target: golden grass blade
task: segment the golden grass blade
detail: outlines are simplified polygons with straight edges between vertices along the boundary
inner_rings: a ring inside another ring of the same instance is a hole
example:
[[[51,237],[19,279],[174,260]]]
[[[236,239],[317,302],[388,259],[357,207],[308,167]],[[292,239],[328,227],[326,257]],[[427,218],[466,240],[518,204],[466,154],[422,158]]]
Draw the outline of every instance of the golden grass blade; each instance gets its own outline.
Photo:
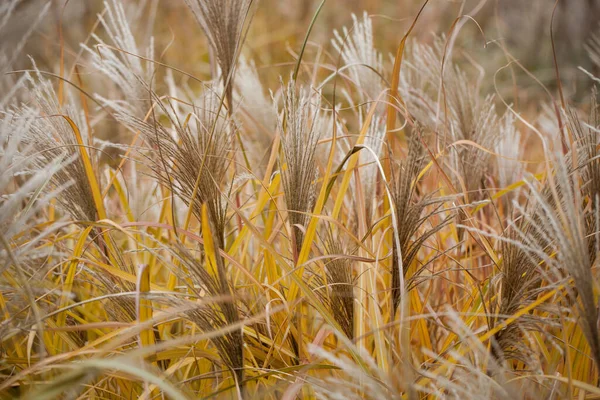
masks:
[[[72,292],[75,274],[79,263],[79,259],[83,253],[84,247],[93,227],[89,226],[84,230],[80,236],[74,249],[73,258],[69,265],[66,276],[62,289],[63,294],[58,306],[59,309],[63,308],[66,304]],[[66,318],[66,313],[58,314],[56,325],[59,326],[64,326]],[[57,349],[61,348],[59,341],[59,336],[55,336],[53,347]]]
[[[79,129],[73,120],[69,117],[65,115],[62,115],[72,129],[79,146],[79,150],[85,169],[86,174],[92,193],[98,216],[100,220],[106,219],[106,214],[102,194],[100,190],[94,169],[92,165],[91,160],[86,150],[86,146],[84,143]]]
[[[138,288],[139,304],[138,308],[139,318],[139,323],[143,323],[152,319],[152,303],[146,296],[150,290],[150,268],[143,264],[138,271]],[[141,346],[149,346],[155,344],[153,329],[141,331],[140,336]]]

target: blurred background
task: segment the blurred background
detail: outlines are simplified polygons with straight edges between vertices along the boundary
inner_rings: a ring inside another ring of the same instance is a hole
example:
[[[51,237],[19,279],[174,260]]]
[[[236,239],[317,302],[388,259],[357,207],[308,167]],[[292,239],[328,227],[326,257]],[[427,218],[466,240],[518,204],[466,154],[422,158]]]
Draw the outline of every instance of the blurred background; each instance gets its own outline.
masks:
[[[431,42],[436,35],[448,35],[456,19],[467,14],[456,23],[456,45],[451,56],[453,61],[486,73],[481,88],[490,93],[498,92],[509,102],[527,104],[529,100],[545,96],[542,84],[552,92],[557,89],[550,34],[550,23],[556,0],[430,0],[411,35],[421,42]],[[88,68],[80,44],[87,43],[91,48],[96,43],[89,32],[105,35],[97,27],[98,15],[105,9],[102,0],[51,0],[46,13],[39,15],[50,0],[1,0],[15,7],[16,15],[2,27],[0,46],[7,48],[24,45],[24,54],[31,55],[41,70],[58,72],[61,46],[59,27],[61,23],[65,47],[65,65],[68,70],[77,64],[80,73],[87,85],[93,85],[93,72]],[[182,0],[127,0],[127,17],[133,21],[134,35],[138,48],[147,48],[152,36],[156,59],[205,80],[210,77],[208,48],[204,35]],[[266,86],[272,88],[276,86],[278,77],[289,73],[308,27],[320,0],[261,0],[255,2],[253,21],[244,49],[245,57],[254,60]],[[352,13],[368,12],[374,19],[375,45],[382,54],[385,63],[391,64],[398,44],[422,6],[422,0],[327,0],[312,34],[304,61],[335,64],[337,58],[331,44],[334,29],[352,28]],[[592,81],[579,67],[598,76],[600,60],[600,0],[560,0],[556,7],[553,27],[556,51],[565,96],[573,102],[583,101],[588,94]],[[31,61],[24,57],[13,62],[12,69],[31,68]],[[527,74],[515,64],[497,73],[512,58],[518,60],[533,76]],[[157,85],[161,85],[164,69],[157,74]],[[26,44],[21,39],[31,33]],[[174,79],[186,79],[179,75]]]
[[[556,0],[430,0],[413,34],[422,41],[430,41],[433,35],[448,33],[454,20],[461,15],[469,15],[480,25],[489,44],[486,50],[482,49],[484,40],[474,22],[462,19],[464,33],[457,34],[461,47],[474,52],[474,56],[496,57],[500,52],[500,43],[506,46],[507,50],[543,82],[553,80],[553,71],[550,32],[550,21]],[[3,29],[1,42],[3,46],[16,45],[40,16],[40,10],[50,1],[51,7],[37,26],[32,38],[27,45],[25,53],[32,55],[42,67],[55,67],[60,50],[58,27],[62,15],[64,39],[67,46],[67,57],[75,58],[80,43],[86,40],[104,6],[102,0],[5,0],[16,4],[16,14]],[[207,52],[202,33],[188,11],[183,0],[127,0],[127,4],[136,20],[136,39],[154,35],[157,54],[165,50],[164,61],[193,72],[194,65]],[[256,63],[265,65],[290,60],[289,48],[297,50],[297,44],[301,41],[320,0],[260,0],[256,3],[253,27],[247,42],[247,53],[262,57]],[[422,5],[423,1],[407,0],[327,0],[311,39],[318,44],[328,43],[334,30],[351,24],[351,13],[359,14],[365,11],[375,17],[375,42],[380,51],[393,53],[401,38]],[[600,36],[600,0],[559,0],[554,19],[554,33],[559,64],[567,81],[577,80],[577,66],[594,69],[585,49],[595,34]],[[475,61],[485,64],[485,60],[476,57]]]

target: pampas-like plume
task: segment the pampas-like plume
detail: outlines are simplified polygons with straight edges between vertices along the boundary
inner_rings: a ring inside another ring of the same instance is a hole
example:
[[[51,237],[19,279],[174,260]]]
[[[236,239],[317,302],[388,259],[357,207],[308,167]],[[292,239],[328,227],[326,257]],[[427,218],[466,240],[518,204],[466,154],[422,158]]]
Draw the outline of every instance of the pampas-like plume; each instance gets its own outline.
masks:
[[[34,191],[52,179],[53,174],[65,166],[64,151],[58,154],[57,159],[46,158],[47,162],[41,165],[33,158],[26,155],[35,150],[33,145],[26,146],[25,141],[31,127],[36,121],[37,114],[33,109],[22,110],[18,117],[9,114],[0,119],[0,170],[4,172],[0,176],[0,232],[9,240],[20,232],[27,230],[30,226],[29,221],[36,211],[36,207],[22,213],[23,204]],[[24,180],[17,188],[12,187],[12,182],[16,179]],[[46,201],[58,193],[51,191],[46,198],[42,197],[38,200]]]
[[[362,20],[359,21],[356,15],[352,14],[353,26],[351,33],[345,26],[341,34],[335,29],[334,34],[335,38],[332,42],[333,46],[341,55],[346,67],[349,68],[351,78],[360,92],[360,98],[362,103],[368,100],[375,100],[379,95],[383,89],[380,75],[383,70],[382,56],[374,47],[372,20],[365,11]]]
[[[271,139],[271,136],[277,124],[277,113],[273,111],[272,101],[264,91],[264,86],[261,81],[254,61],[241,57],[236,75],[238,78],[235,83],[235,100],[242,103],[249,118],[257,128],[260,133],[256,139],[259,140]]]
[[[493,149],[496,145],[501,132],[498,128],[498,119],[493,102],[493,97],[489,96],[482,101],[479,96],[464,90],[459,90],[467,85],[467,75],[461,75],[462,79],[456,82],[456,90],[449,90],[453,97],[449,102],[452,106],[453,119],[450,123],[452,141],[465,140],[471,141],[486,149]],[[478,191],[484,186],[483,180],[489,164],[490,154],[472,146],[461,146],[452,150],[450,154],[450,167],[459,174],[455,179],[456,189],[462,188],[465,192],[465,198],[467,202],[482,200],[482,194]]]
[[[297,89],[294,81],[290,80],[287,87],[283,89],[283,108],[279,121],[279,129],[282,134],[282,140],[283,156],[285,163],[281,168],[283,172],[282,181],[289,218],[292,229],[292,243],[295,257],[302,246],[303,238],[303,231],[298,227],[304,227],[308,220],[306,213],[311,211],[315,201],[315,190],[313,182],[318,173],[315,156],[318,142],[321,132],[321,116],[319,112],[320,102],[319,95],[309,91],[309,89]]]
[[[213,50],[220,68],[229,108],[232,110],[233,76],[237,54],[242,40],[243,28],[253,0],[185,0],[207,37],[210,45]]]
[[[502,263],[499,278],[500,290],[492,290],[491,295],[495,298],[491,302],[490,308],[497,311],[498,315],[505,317],[513,315],[534,301],[541,289],[542,275],[538,269],[542,260],[538,255],[529,253],[516,243],[520,240],[526,240],[529,245],[544,248],[543,240],[541,236],[537,234],[530,221],[526,219],[521,219],[510,232],[506,239],[501,245]],[[500,361],[512,358],[528,363],[529,347],[522,341],[523,331],[535,329],[540,320],[531,314],[526,314],[494,335],[491,351],[495,358]],[[497,316],[489,320],[490,329],[494,328],[501,321]]]
[[[141,54],[134,37],[121,0],[104,1],[105,15],[98,15],[99,21],[106,32],[110,41],[108,44],[122,51],[114,50],[108,46],[100,37],[94,34],[93,38],[98,44],[94,50],[84,46],[91,57],[92,65],[100,71],[113,82],[118,89],[122,91],[127,101],[118,103],[126,107],[138,117],[142,117],[148,112],[150,104],[148,100],[148,93],[144,85],[150,81],[152,71],[151,64],[144,65],[143,61],[132,55],[141,55],[150,60],[154,58],[152,40],[145,54]],[[109,100],[101,99],[106,103],[111,104]]]
[[[431,127],[442,124],[441,117],[441,111],[439,103],[441,95],[440,87],[441,83],[442,61],[444,49],[445,37],[436,37],[431,45],[421,44],[415,40],[409,42],[405,50],[401,72],[399,89],[411,115],[423,125]]]
[[[171,122],[173,132],[158,121],[147,122],[123,112],[118,113],[118,118],[131,128],[142,131],[153,150],[151,155],[147,156],[150,166],[159,180],[169,188],[172,183],[174,192],[192,209],[196,217],[201,220],[201,205],[207,202],[209,218],[214,226],[219,249],[224,247],[226,216],[226,206],[221,191],[231,160],[230,150],[237,126],[220,108],[220,98],[208,87],[199,104],[194,107],[192,117],[189,123],[183,123],[164,106],[157,95],[153,94],[153,98]]]
[[[510,113],[508,113],[501,119],[499,128],[501,133],[500,137],[495,146],[495,150],[499,155],[497,159],[498,171],[498,182],[501,188],[505,188],[519,179],[522,164],[516,160],[520,159],[523,151],[523,144],[521,141],[521,135],[514,123],[514,116]]]
[[[360,170],[360,179],[363,186],[363,193],[367,194],[376,193],[377,187],[377,178],[379,170],[375,160],[373,160],[373,153],[379,157],[381,156],[386,132],[384,121],[380,117],[374,116],[369,127],[369,130],[363,144],[374,152],[366,151],[359,152],[359,162],[363,165]],[[374,209],[376,206],[372,200],[376,200],[376,196],[370,197],[366,204],[366,218],[367,224],[371,224],[373,217]],[[354,179],[352,182],[354,186]]]
[[[97,212],[92,192],[80,154],[80,148],[72,128],[62,116],[66,116],[75,121],[79,127],[85,127],[84,123],[77,123],[81,119],[71,107],[61,107],[57,100],[57,96],[50,82],[44,79],[38,74],[37,79],[27,77],[31,87],[31,93],[35,100],[39,110],[38,117],[33,120],[26,136],[23,141],[28,145],[29,156],[34,158],[36,167],[42,169],[51,164],[58,159],[72,159],[72,162],[65,165],[52,176],[48,189],[63,189],[57,199],[64,210],[77,220],[95,221],[97,217]],[[17,113],[21,116],[27,115],[34,111],[26,105]]]
[[[277,113],[272,106],[272,100],[269,96],[265,94],[264,86],[259,77],[255,63],[241,56],[236,74],[234,102],[241,105],[241,109],[237,112],[243,120],[246,128],[242,140],[246,149],[254,149],[246,153],[251,165],[257,167],[265,165],[267,152],[273,139],[274,132],[277,126]]]
[[[401,161],[395,168],[393,172],[392,188],[393,204],[397,224],[403,275],[406,276],[407,272],[425,241],[441,229],[449,222],[451,218],[446,218],[443,222],[418,234],[419,230],[437,210],[443,200],[433,198],[430,194],[418,200],[416,192],[417,181],[420,173],[425,164],[424,151],[419,137],[421,129],[417,127],[409,140],[409,146],[407,158]],[[392,267],[392,303],[395,309],[399,304],[401,291],[400,267],[398,263],[396,240],[392,246],[394,253]],[[428,206],[438,204],[430,212],[422,215]],[[412,276],[417,276],[418,272]]]
[[[352,340],[354,333],[354,305],[355,297],[354,293],[355,281],[353,274],[353,261],[343,256],[348,253],[342,240],[335,238],[333,233],[330,229],[324,242],[324,246],[328,254],[335,258],[328,259],[325,265],[325,275],[326,283],[318,274],[316,280],[318,285],[327,287],[327,290],[317,290],[316,292],[331,311],[331,313],[342,328],[345,335]]]

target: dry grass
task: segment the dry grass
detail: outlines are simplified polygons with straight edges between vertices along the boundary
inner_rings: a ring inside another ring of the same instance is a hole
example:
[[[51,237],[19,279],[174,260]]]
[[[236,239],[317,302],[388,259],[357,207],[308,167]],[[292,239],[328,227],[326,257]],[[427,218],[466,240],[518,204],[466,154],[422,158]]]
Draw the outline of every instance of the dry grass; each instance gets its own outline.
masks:
[[[399,12],[391,1],[326,1],[318,14],[319,2],[230,0],[140,1],[111,0],[79,6],[76,19],[70,6],[11,0],[0,5],[0,278],[0,398],[52,399],[322,398],[331,399],[598,399],[600,356],[598,264],[600,248],[600,114],[597,91],[600,30],[587,20],[576,27],[560,5],[554,20],[555,53],[549,33],[552,4],[537,3],[530,26],[518,28],[523,15],[487,2],[441,2],[424,5],[411,1]],[[574,15],[594,14],[596,7],[582,0],[572,2]],[[540,48],[539,56],[523,55],[533,42]],[[580,52],[565,46],[565,37],[578,41]],[[14,21],[34,14],[26,30]],[[414,21],[410,37],[402,38]]]

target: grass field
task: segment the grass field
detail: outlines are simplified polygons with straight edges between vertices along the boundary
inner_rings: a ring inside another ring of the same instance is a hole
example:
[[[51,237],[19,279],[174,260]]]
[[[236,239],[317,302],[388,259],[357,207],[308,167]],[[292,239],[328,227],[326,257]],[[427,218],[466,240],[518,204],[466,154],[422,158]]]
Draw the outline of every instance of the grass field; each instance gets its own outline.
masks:
[[[0,9],[0,399],[584,399],[600,399],[600,329],[598,269],[600,250],[600,113],[595,86],[600,80],[600,2],[582,0],[482,1],[300,0],[123,0],[89,1],[3,0]]]

